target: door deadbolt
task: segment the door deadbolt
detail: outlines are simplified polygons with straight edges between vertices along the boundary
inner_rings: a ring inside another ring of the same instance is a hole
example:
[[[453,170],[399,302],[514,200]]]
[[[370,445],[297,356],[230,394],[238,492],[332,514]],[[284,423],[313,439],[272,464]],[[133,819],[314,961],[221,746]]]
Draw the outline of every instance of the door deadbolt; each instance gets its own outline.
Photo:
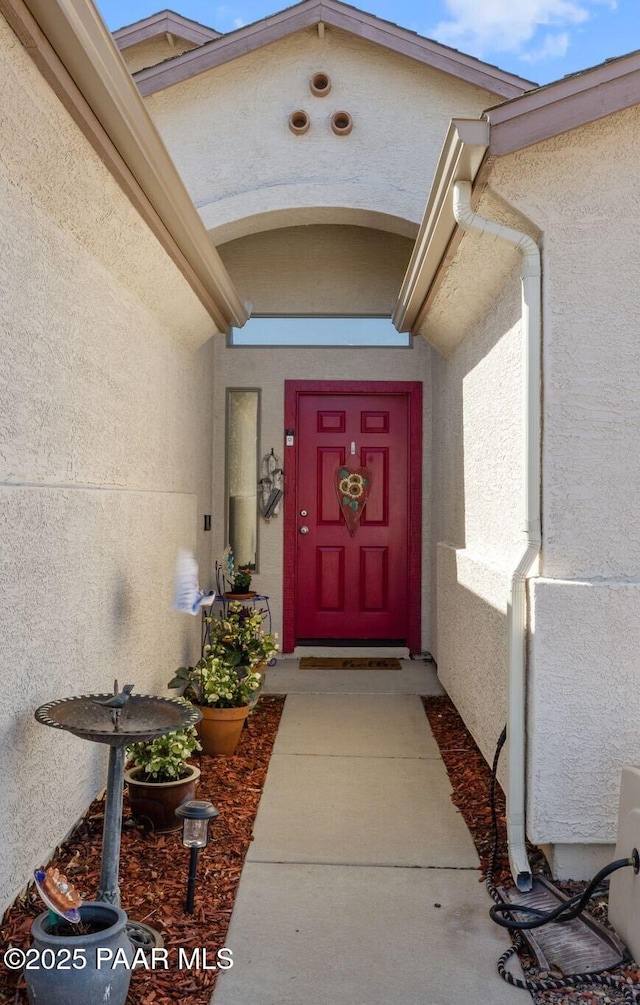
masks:
[[[301,509],[299,515],[304,518],[308,516],[308,511],[305,509]]]

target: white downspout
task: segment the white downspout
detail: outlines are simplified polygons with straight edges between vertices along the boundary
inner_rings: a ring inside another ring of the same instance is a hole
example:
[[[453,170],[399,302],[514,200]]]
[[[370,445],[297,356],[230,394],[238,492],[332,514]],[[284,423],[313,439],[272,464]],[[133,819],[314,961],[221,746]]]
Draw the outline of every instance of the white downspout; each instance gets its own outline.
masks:
[[[524,548],[512,576],[508,604],[508,704],[507,747],[508,757],[507,826],[510,866],[517,888],[524,891],[532,888],[532,876],[525,845],[526,737],[526,662],[527,604],[526,581],[538,556],[541,544],[540,497],[540,390],[541,264],[539,247],[529,235],[478,215],[471,208],[471,182],[459,181],[454,184],[453,201],[455,219],[462,228],[491,234],[513,244],[522,255],[523,376],[524,380],[523,411],[523,431],[525,458],[524,481]]]

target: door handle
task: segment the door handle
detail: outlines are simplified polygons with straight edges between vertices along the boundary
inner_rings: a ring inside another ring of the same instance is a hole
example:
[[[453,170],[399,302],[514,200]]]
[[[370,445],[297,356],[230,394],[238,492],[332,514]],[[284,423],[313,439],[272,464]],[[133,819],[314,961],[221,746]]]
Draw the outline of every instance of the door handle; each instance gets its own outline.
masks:
[[[305,525],[302,525],[299,529],[299,533],[305,535],[309,533],[309,527]]]

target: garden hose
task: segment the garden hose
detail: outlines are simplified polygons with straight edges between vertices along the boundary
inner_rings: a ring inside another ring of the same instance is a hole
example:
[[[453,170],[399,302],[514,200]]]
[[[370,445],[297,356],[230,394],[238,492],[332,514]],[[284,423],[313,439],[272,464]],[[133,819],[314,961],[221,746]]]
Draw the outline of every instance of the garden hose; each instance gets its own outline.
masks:
[[[525,905],[497,903],[491,908],[490,913],[492,920],[502,927],[512,930],[531,930],[552,922],[561,923],[571,921],[581,914],[586,905],[605,878],[617,870],[629,866],[635,867],[639,859],[637,850],[635,848],[632,857],[617,860],[603,867],[590,882],[582,894],[576,895],[552,910],[545,911]],[[514,914],[526,914],[534,917],[532,921],[519,921],[510,916]]]
[[[534,980],[517,978],[507,968],[508,961],[526,946],[521,931],[540,927],[551,922],[560,923],[567,922],[577,917],[585,908],[587,903],[604,879],[618,869],[630,866],[637,872],[640,868],[640,857],[636,848],[630,857],[612,862],[599,871],[581,894],[577,895],[550,911],[544,911],[524,905],[508,904],[502,898],[493,880],[497,858],[499,835],[495,798],[499,757],[507,735],[506,725],[500,735],[493,760],[490,790],[490,804],[492,827],[492,845],[489,865],[486,877],[486,887],[495,904],[489,912],[492,920],[512,933],[513,944],[499,959],[497,968],[502,979],[513,986],[528,991],[535,1000],[535,994],[556,990],[576,988],[599,987],[622,993],[624,1005],[637,1005],[640,1001],[640,989],[629,984],[624,976],[607,973],[587,973],[567,975],[561,978],[541,977]],[[529,915],[531,920],[518,922],[514,915]],[[630,961],[630,956],[620,960],[620,965]]]

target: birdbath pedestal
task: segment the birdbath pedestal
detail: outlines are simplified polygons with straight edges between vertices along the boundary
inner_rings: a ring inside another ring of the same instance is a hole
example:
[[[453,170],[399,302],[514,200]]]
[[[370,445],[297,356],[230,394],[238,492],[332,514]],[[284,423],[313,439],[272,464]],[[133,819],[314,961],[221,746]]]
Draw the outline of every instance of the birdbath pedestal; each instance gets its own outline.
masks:
[[[113,694],[94,694],[55,700],[42,705],[35,712],[35,719],[42,724],[67,731],[86,740],[106,744],[110,746],[104,821],[101,872],[97,899],[120,907],[120,892],[118,884],[124,780],[125,748],[131,744],[153,739],[168,732],[194,725],[203,717],[200,710],[179,700],[150,695],[126,694],[119,708],[116,684]]]

